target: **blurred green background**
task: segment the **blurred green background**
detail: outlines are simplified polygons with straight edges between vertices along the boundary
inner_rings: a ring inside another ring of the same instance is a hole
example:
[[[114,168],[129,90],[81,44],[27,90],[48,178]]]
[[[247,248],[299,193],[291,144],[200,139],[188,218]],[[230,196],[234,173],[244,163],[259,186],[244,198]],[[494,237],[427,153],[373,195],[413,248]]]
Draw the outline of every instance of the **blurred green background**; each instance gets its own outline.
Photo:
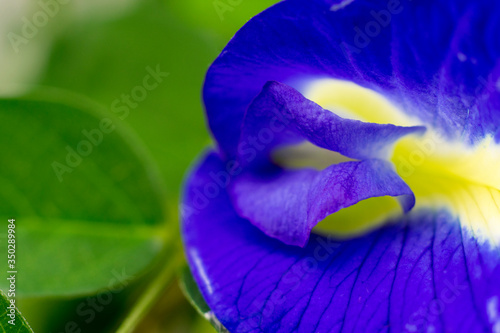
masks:
[[[179,231],[178,202],[184,175],[197,156],[211,141],[205,122],[201,97],[201,90],[206,70],[235,32],[254,15],[278,1],[274,0],[204,0],[164,1],[143,0],[46,0],[34,1],[0,0],[0,30],[2,37],[0,57],[0,123],[3,160],[0,169],[0,216],[3,226],[0,232],[1,250],[7,252],[7,218],[16,218],[17,276],[16,304],[35,332],[211,332],[215,329],[190,305],[179,286],[179,275],[185,268]],[[91,153],[73,166],[67,165],[68,146],[75,151],[91,149]],[[94,133],[93,139],[99,142],[91,147],[78,146],[87,138],[83,131]],[[103,119],[108,119],[113,128],[108,135],[101,127]],[[4,281],[7,263],[0,263]],[[101,129],[102,137],[95,133],[94,129]],[[3,281],[0,286],[5,291],[7,286]]]

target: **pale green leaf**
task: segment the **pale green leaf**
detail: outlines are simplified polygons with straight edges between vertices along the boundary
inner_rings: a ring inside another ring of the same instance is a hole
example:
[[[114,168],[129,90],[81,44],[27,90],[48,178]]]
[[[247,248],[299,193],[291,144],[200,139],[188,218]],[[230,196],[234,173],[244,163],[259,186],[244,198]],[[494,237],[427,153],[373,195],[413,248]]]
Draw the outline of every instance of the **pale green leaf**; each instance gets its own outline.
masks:
[[[18,310],[15,304],[15,299],[12,299],[12,301],[6,297],[2,290],[0,290],[0,325],[1,333],[31,333],[33,332],[31,328],[25,319],[22,315]]]
[[[143,271],[161,249],[166,238],[164,204],[160,178],[143,148],[121,122],[104,114],[94,105],[73,96],[64,102],[53,98],[0,99],[0,132],[3,138],[0,143],[3,159],[0,165],[0,220],[4,221],[0,230],[1,253],[6,253],[7,218],[16,218],[16,269],[18,273],[18,293],[25,296],[64,295],[86,294],[131,280]],[[0,287],[4,287],[6,279],[1,274]]]
[[[190,271],[186,265],[182,271],[180,277],[180,283],[181,289],[188,300],[191,304],[198,312],[202,316],[211,323],[215,330],[220,333],[224,333],[228,332],[226,328],[219,321],[209,307],[205,301]]]

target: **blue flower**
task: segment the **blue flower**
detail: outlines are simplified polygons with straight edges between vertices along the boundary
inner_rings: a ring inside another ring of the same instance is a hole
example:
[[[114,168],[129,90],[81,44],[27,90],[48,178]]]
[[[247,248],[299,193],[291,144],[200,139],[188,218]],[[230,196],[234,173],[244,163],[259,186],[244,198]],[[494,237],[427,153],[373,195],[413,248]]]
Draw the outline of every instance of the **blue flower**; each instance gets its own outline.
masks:
[[[208,71],[203,94],[209,125],[218,147],[205,153],[187,178],[183,201],[182,232],[188,263],[206,301],[218,319],[232,332],[500,332],[500,2],[447,0],[343,0],[285,0],[255,17],[236,34]]]

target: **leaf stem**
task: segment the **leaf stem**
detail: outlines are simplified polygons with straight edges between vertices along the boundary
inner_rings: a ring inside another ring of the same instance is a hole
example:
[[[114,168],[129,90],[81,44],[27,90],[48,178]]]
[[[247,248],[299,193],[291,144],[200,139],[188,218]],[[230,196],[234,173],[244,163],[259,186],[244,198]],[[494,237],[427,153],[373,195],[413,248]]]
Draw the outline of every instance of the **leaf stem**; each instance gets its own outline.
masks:
[[[132,333],[151,309],[159,300],[174,278],[176,273],[184,260],[182,255],[170,255],[171,260],[167,262],[163,268],[148,287],[130,313],[117,330],[116,333]],[[172,247],[173,253],[182,253],[182,251],[175,251],[181,247],[176,244]]]

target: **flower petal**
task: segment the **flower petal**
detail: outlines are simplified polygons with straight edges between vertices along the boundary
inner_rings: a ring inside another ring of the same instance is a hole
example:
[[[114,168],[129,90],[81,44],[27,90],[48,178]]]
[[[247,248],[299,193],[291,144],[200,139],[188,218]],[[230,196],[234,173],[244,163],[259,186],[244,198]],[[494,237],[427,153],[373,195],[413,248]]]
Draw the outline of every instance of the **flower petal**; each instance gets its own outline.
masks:
[[[359,159],[381,158],[388,159],[390,155],[389,149],[396,140],[408,134],[425,132],[425,127],[402,127],[391,125],[381,125],[342,118],[307,99],[294,89],[284,84],[276,82],[267,82],[262,91],[251,104],[244,118],[238,148],[238,159],[244,165],[252,163],[256,164],[261,160],[268,161],[270,152],[277,146],[294,143],[306,140],[319,147],[337,152],[350,158]]]
[[[500,54],[500,2],[457,0],[436,1],[432,0],[412,1],[408,0],[342,1],[324,1],[288,0],[279,3],[251,20],[234,37],[208,71],[204,89],[204,98],[210,127],[223,152],[234,156],[245,111],[265,83],[272,80],[285,83],[302,92],[313,79],[332,78],[350,81],[383,94],[403,111],[419,118],[422,123],[433,126],[444,135],[473,144],[487,135],[496,133],[500,123],[500,112],[490,100],[498,100],[500,90],[497,85]],[[478,97],[486,100],[479,102]]]
[[[215,154],[209,154],[193,172],[188,180],[184,200],[185,211],[182,228],[187,257],[193,274],[207,303],[227,329],[232,332],[430,332],[498,332],[500,326],[500,253],[486,244],[480,244],[465,227],[444,212],[435,213],[427,212],[414,213],[402,221],[360,238],[339,242],[319,236],[313,237],[305,249],[286,245],[267,236],[236,214],[225,191],[212,198],[206,206],[197,208],[194,198],[207,182],[211,182],[210,173],[216,172],[225,166]]]
[[[330,166],[324,170],[303,169],[298,171],[286,171],[280,169],[268,174],[247,172],[235,178],[230,185],[231,198],[239,215],[247,219],[269,236],[276,238],[287,244],[292,245],[304,246],[307,242],[312,228],[327,216],[371,197],[392,196],[399,197],[406,213],[414,206],[415,199],[411,190],[406,184],[395,172],[389,162],[374,159],[357,162],[346,162]]]

